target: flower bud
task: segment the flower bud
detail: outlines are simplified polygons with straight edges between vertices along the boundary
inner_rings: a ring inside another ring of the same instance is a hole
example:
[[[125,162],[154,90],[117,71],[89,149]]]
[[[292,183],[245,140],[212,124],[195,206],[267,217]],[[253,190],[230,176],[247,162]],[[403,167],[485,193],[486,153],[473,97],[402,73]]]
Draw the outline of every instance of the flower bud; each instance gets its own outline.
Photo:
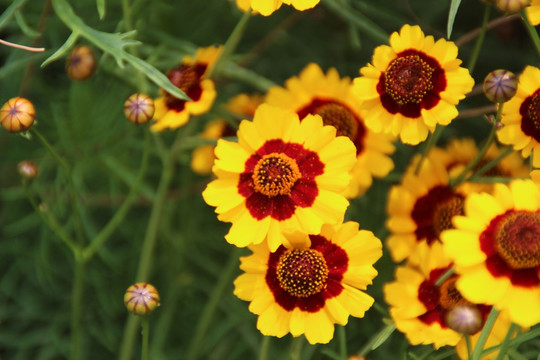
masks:
[[[500,69],[490,72],[485,78],[483,84],[483,90],[487,98],[494,103],[502,103],[508,101],[515,95],[517,87],[517,78],[512,72]]]
[[[135,93],[128,98],[124,104],[124,113],[127,119],[131,122],[137,124],[142,124],[147,122],[152,119],[155,109],[153,99],[146,95],[145,94]]]
[[[96,62],[93,51],[90,47],[86,46],[78,46],[73,49],[66,60],[66,71],[69,77],[74,80],[80,81],[85,80],[91,76],[94,72],[96,67]]]
[[[362,355],[351,355],[346,359],[349,360],[368,360],[368,358]]]
[[[14,133],[21,132],[29,129],[35,120],[36,112],[32,103],[27,99],[19,97],[9,99],[0,110],[0,121],[3,128],[8,131]]]
[[[483,325],[483,321],[482,316],[480,312],[476,306],[464,305],[458,305],[447,312],[446,317],[446,322],[449,328],[457,332],[470,335],[476,333],[481,329]]]
[[[153,285],[142,282],[134,284],[127,289],[124,296],[124,302],[128,310],[132,313],[138,315],[149,315],[159,304],[160,298],[156,289]]]
[[[530,0],[496,0],[495,3],[496,6],[499,10],[508,14],[516,13],[522,10],[527,6],[530,4]]]
[[[36,178],[38,174],[38,168],[37,166],[34,162],[26,160],[19,163],[18,162],[17,168],[20,175],[24,178],[30,180]]]

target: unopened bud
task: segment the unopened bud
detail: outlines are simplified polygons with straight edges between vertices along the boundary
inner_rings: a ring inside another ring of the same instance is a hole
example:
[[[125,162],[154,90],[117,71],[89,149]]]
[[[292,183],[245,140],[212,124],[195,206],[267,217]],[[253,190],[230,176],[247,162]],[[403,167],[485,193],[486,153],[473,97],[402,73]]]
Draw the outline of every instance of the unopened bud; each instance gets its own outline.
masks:
[[[502,103],[508,101],[515,95],[517,87],[517,78],[512,72],[500,69],[491,72],[485,77],[483,85],[483,90],[487,98],[494,103]]]
[[[129,287],[126,291],[124,297],[124,302],[128,310],[132,313],[138,315],[149,315],[156,307],[160,305],[160,298],[156,289],[153,285],[143,282],[139,282]]]
[[[447,312],[446,317],[446,322],[449,328],[459,333],[471,335],[477,332],[481,329],[483,325],[483,321],[482,316],[480,312],[476,306],[464,305],[458,305],[453,308]]]
[[[154,100],[145,94],[135,93],[128,98],[124,104],[124,113],[127,119],[131,122],[137,124],[142,124],[147,122],[151,120],[155,111]]]
[[[66,60],[66,70],[69,77],[74,80],[80,81],[85,80],[91,76],[94,72],[96,67],[96,60],[93,52],[91,48],[83,45],[84,46],[78,46],[73,49]]]
[[[17,166],[18,171],[21,176],[26,179],[30,180],[36,178],[38,174],[38,168],[36,164],[34,162],[25,160],[19,163]]]
[[[530,4],[530,0],[496,0],[495,3],[496,6],[499,10],[508,14],[516,13],[521,11],[522,10],[527,6]]]
[[[35,119],[36,113],[34,106],[29,100],[21,97],[10,98],[0,109],[0,121],[3,128],[8,131],[14,133],[25,131],[31,127]]]

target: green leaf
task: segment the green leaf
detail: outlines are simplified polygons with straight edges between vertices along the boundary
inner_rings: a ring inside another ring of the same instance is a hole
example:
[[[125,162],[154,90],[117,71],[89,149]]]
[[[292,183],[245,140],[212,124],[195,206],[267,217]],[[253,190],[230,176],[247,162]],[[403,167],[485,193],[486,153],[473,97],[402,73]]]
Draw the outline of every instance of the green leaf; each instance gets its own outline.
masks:
[[[456,15],[461,2],[461,0],[452,0],[450,7],[448,18],[447,31],[447,38],[449,39],[451,35]]]
[[[68,38],[64,44],[55,52],[50,56],[41,64],[41,68],[45,67],[46,66],[50,63],[60,58],[71,49],[71,48],[76,42],[79,36],[79,34],[75,32],[72,32],[72,33]]]
[[[99,16],[100,20],[103,20],[105,16],[106,13],[105,0],[96,0],[96,3]]]
[[[9,22],[11,18],[17,11],[26,1],[27,0],[15,0],[10,6],[6,8],[0,16],[0,29],[1,29]]]
[[[371,345],[371,350],[374,350],[384,343],[396,329],[395,325],[391,322],[387,322],[387,326],[379,333],[372,346]]]
[[[40,35],[41,34],[37,31],[29,27],[20,11],[15,12],[15,17],[16,21],[20,28],[26,36],[31,37],[36,37]]]
[[[120,67],[124,67],[124,61],[128,62],[135,68],[140,71],[158,86],[177,98],[184,100],[191,100],[184,92],[170,82],[166,76],[147,62],[128,53],[124,49],[126,46],[139,45],[140,41],[127,39],[135,34],[135,30],[124,33],[108,33],[96,30],[85,24],[82,19],[75,14],[69,3],[65,0],[53,0],[52,4],[57,16],[73,31],[72,36],[81,36],[85,38],[103,51],[113,56]]]

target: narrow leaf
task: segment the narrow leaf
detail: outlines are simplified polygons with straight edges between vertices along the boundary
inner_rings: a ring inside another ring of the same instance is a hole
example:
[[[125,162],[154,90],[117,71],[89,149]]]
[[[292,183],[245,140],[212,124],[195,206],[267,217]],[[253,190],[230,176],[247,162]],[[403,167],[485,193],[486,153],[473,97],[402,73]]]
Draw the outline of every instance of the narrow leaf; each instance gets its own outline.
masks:
[[[461,0],[452,0],[450,7],[448,18],[447,31],[447,38],[449,39],[451,35],[456,15],[461,2]]]
[[[54,53],[49,57],[41,64],[41,68],[45,67],[46,66],[50,63],[60,58],[71,49],[71,48],[76,42],[79,36],[76,32],[72,32],[72,33],[68,38],[64,44]]]
[[[5,9],[0,16],[0,29],[1,29],[9,22],[11,18],[15,13],[26,1],[27,0],[16,0],[12,2],[10,6]]]
[[[105,0],[97,0],[96,3],[99,16],[100,20],[103,20],[105,16],[106,13]]]
[[[39,32],[31,28],[26,22],[21,12],[17,11],[15,14],[15,17],[16,21],[23,33],[29,37],[37,37],[41,34]]]

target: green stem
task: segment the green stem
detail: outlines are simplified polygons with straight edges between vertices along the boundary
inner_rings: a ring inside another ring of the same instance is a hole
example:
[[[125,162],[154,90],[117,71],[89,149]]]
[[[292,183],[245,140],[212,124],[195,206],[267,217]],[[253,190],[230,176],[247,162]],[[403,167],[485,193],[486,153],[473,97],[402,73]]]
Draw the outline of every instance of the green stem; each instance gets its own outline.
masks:
[[[475,346],[470,359],[473,360],[479,360],[482,354],[484,346],[490,333],[499,313],[500,312],[493,307],[490,312],[482,330]]]
[[[74,282],[71,296],[72,300],[71,319],[71,353],[70,360],[76,360],[80,358],[80,348],[82,328],[82,307],[84,291],[84,278],[85,262],[82,256],[82,252],[78,250],[75,254],[75,259]]]
[[[221,70],[223,75],[231,79],[236,80],[243,82],[252,86],[259,91],[266,93],[271,87],[277,86],[274,82],[262,76],[251,70],[242,67],[234,63],[229,62]]]
[[[323,0],[323,4],[333,12],[340,17],[345,20],[355,25],[359,29],[365,33],[370,36],[375,40],[384,43],[388,43],[389,35],[377,24],[362,14],[349,7],[339,3],[334,0]]]
[[[271,338],[270,336],[264,336],[264,334],[261,343],[258,360],[268,360],[268,354],[270,346],[270,342]]]
[[[243,15],[233,30],[231,34],[225,43],[222,50],[218,56],[215,62],[209,71],[206,77],[209,78],[215,77],[219,77],[223,65],[234,52],[242,37],[246,28],[248,21],[251,16],[251,11],[246,11]]]
[[[292,339],[290,350],[290,359],[293,360],[301,360],[302,351],[305,340],[306,339],[302,336],[298,337],[296,337]]]
[[[465,335],[466,348],[467,352],[467,359],[470,359],[471,355],[471,342],[470,337],[469,335]]]
[[[442,126],[437,125],[433,133],[430,134],[427,142],[423,148],[422,151],[421,156],[415,169],[415,175],[416,173],[417,175],[421,168],[423,162],[430,150],[434,146],[435,146],[438,140],[442,134],[444,127]]]
[[[469,61],[468,69],[471,76],[474,71],[480,51],[482,47],[487,29],[487,26],[491,11],[491,3],[487,3],[485,6],[484,15],[480,34],[476,42],[475,47]]]
[[[197,324],[193,338],[189,346],[186,359],[191,360],[199,359],[199,352],[204,342],[206,335],[219,304],[227,288],[232,281],[238,266],[239,249],[235,249],[231,254],[227,263],[214,288]]]
[[[347,360],[348,355],[347,350],[346,335],[346,331],[345,326],[337,326],[338,337],[339,343],[339,356],[340,360]]]
[[[71,169],[67,163],[56,151],[36,128],[32,127],[30,130],[31,132],[42,144],[51,154],[53,157],[64,170],[68,179],[71,191],[72,206],[73,208],[75,224],[75,232],[79,243],[82,243],[84,238],[82,227],[81,217],[80,212],[78,201],[78,192],[74,182]]]
[[[83,252],[83,256],[85,260],[90,259],[104,244],[123,221],[128,212],[131,208],[136,199],[145,174],[148,166],[148,160],[150,151],[149,130],[147,127],[145,133],[144,147],[142,159],[136,179],[132,186],[128,195],[120,207],[111,219],[95,238],[90,245],[85,248]]]
[[[501,343],[499,352],[496,357],[495,360],[503,360],[508,349],[510,340],[517,327],[517,325],[513,323],[512,323],[509,328],[507,333],[502,343]]]
[[[358,355],[363,356],[367,355],[370,351],[377,347],[380,343],[381,339],[385,340],[391,335],[396,328],[394,322],[389,322],[380,330],[371,337],[368,341],[361,349],[358,353]]]
[[[513,150],[511,146],[509,146],[495,158],[487,163],[478,170],[476,171],[474,175],[475,177],[479,177],[481,176],[494,167],[505,157],[509,155]],[[467,179],[468,181],[471,177]]]
[[[435,284],[435,286],[439,287],[440,286],[449,278],[454,274],[454,266],[452,266],[442,275],[438,278]]]
[[[540,38],[536,29],[534,26],[532,26],[528,18],[525,10],[522,10],[521,15],[521,16],[533,43],[538,54],[540,57]]]
[[[141,352],[141,360],[148,360],[149,358],[149,345],[148,347],[149,341],[149,316],[147,315],[142,317],[141,324],[142,341]]]

